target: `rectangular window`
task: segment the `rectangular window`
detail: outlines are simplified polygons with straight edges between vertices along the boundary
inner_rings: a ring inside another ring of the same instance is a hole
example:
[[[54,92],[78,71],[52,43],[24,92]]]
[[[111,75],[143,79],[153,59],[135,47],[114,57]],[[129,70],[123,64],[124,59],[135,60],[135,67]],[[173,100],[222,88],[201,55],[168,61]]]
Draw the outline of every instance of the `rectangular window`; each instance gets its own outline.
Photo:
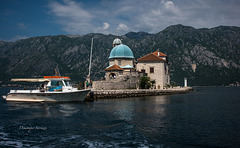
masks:
[[[167,66],[165,62],[164,65],[165,74],[167,74]]]
[[[145,69],[141,69],[141,72],[144,73],[145,73]]]
[[[154,67],[150,67],[150,73],[154,73]]]
[[[121,63],[121,60],[118,60],[118,64],[120,67]]]

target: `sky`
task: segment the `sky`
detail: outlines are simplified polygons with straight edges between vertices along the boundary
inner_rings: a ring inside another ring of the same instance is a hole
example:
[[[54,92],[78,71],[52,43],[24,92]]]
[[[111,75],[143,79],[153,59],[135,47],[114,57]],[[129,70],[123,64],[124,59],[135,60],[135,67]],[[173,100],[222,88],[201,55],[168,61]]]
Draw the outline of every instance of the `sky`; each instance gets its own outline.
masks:
[[[240,26],[240,0],[0,0],[0,40],[9,41],[14,41],[31,37],[53,35],[71,34],[72,35],[84,35],[90,33],[97,33],[121,35],[131,31],[136,32],[142,31],[150,33],[157,33],[172,25],[181,24],[187,26],[191,26],[195,28],[213,28],[221,25],[228,26]]]

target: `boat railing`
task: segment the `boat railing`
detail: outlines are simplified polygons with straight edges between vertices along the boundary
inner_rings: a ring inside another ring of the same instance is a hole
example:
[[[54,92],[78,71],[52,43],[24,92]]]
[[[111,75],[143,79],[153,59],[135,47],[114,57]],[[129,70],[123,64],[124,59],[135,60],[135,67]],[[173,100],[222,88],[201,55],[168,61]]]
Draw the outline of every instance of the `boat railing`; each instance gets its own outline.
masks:
[[[10,90],[10,93],[33,93],[35,91],[39,91],[37,90]]]

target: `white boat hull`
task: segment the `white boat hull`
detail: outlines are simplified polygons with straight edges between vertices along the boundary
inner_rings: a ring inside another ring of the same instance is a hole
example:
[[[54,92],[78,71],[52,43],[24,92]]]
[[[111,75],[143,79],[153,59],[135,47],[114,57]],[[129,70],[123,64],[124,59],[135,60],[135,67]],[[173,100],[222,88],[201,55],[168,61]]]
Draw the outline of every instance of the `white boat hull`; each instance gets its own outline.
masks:
[[[33,92],[35,91],[29,92],[20,92],[22,91],[10,92],[6,97],[6,101],[15,101],[32,102],[58,102],[75,101],[84,101],[87,95],[90,91],[90,89],[85,89],[87,90],[80,90],[65,92],[44,92]]]

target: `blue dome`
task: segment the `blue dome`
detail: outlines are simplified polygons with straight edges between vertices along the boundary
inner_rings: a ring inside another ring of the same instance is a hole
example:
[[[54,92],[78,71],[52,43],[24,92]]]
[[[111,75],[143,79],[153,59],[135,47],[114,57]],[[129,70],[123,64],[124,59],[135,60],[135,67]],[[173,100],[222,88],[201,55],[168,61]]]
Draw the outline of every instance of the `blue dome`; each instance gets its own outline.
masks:
[[[127,46],[122,44],[121,44],[117,46],[112,49],[110,54],[109,59],[114,58],[134,58],[132,50]]]
[[[127,65],[125,66],[119,66],[122,68],[127,68],[125,69],[130,68],[135,68],[133,66]]]

